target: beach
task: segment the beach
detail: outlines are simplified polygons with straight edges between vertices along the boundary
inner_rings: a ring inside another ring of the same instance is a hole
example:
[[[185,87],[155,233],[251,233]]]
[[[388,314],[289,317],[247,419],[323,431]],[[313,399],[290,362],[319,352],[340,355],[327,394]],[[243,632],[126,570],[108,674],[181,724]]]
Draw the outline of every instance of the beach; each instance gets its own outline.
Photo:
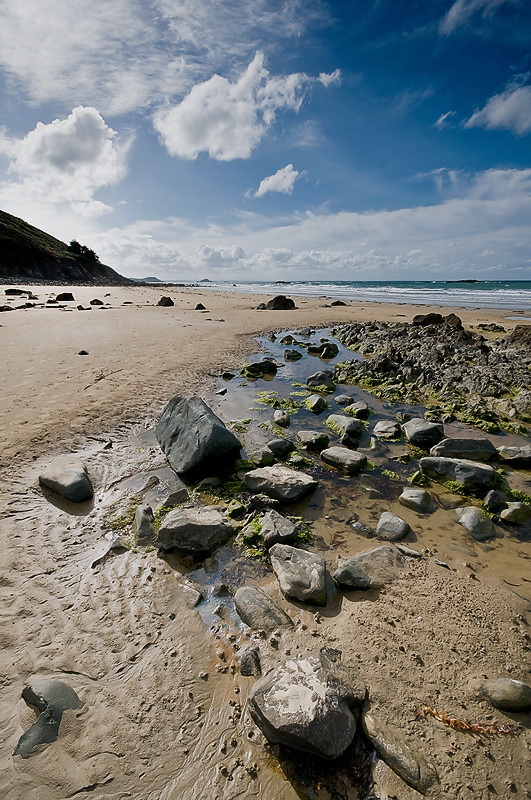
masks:
[[[210,800],[267,796],[273,799],[362,797],[352,783],[352,762],[309,775],[268,745],[246,712],[246,699],[254,680],[239,674],[239,651],[251,641],[260,645],[264,671],[289,655],[335,647],[368,684],[372,709],[401,732],[408,745],[436,765],[439,779],[426,796],[476,799],[531,796],[525,761],[529,738],[529,715],[508,715],[525,726],[517,736],[472,737],[416,715],[421,704],[476,722],[507,720],[478,693],[477,685],[483,678],[510,677],[529,682],[529,541],[496,542],[496,547],[465,542],[448,525],[449,506],[421,525],[412,511],[401,510],[418,532],[413,545],[420,553],[390,588],[366,599],[355,593],[321,614],[301,604],[288,603],[269,576],[257,574],[256,580],[296,621],[290,635],[255,636],[221,623],[210,629],[196,609],[194,591],[169,559],[138,547],[110,557],[101,540],[112,511],[139,487],[131,482],[165,466],[164,456],[143,433],[150,430],[173,394],[197,394],[219,411],[223,407],[214,399],[222,371],[237,372],[257,347],[256,336],[271,332],[358,322],[409,322],[418,313],[458,313],[466,327],[494,323],[509,331],[519,323],[508,310],[355,302],[332,306],[330,298],[297,297],[294,311],[256,310],[271,297],[191,287],[28,287],[42,302],[71,290],[76,300],[0,314],[3,384],[0,408],[2,491],[2,565],[0,585],[3,599],[1,712],[4,724],[0,770],[7,800],[57,800],[68,797]],[[74,687],[85,706],[64,714],[59,740],[24,760],[10,753],[35,716],[21,698],[22,686],[35,675],[61,678]],[[47,501],[37,486],[37,474],[53,455],[79,451],[89,464],[96,488],[106,495],[78,514]],[[334,536],[341,556],[348,554],[349,542],[339,536],[348,514],[324,500],[322,518],[314,520],[325,558],[335,565]],[[413,800],[421,796],[379,761],[375,798]],[[378,495],[367,495],[367,519],[380,508]],[[172,297],[173,307],[156,306],[162,295]],[[22,305],[22,297],[7,300],[13,306]],[[365,522],[358,495],[356,510]],[[370,546],[362,540],[353,549]]]

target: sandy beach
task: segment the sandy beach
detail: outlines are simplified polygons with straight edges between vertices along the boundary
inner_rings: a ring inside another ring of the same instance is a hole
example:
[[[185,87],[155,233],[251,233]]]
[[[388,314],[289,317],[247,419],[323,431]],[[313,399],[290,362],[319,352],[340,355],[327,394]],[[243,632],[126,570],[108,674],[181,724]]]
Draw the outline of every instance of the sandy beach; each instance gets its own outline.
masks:
[[[294,311],[257,311],[263,297],[179,287],[81,287],[29,286],[41,302],[71,290],[76,301],[0,314],[3,389],[0,400],[1,549],[0,589],[2,600],[0,712],[4,723],[1,735],[0,785],[7,800],[61,800],[68,797],[149,800],[226,800],[266,796],[274,800],[357,798],[351,762],[307,778],[270,748],[246,712],[245,700],[254,680],[238,674],[238,651],[249,642],[249,634],[226,626],[210,631],[194,607],[193,592],[171,563],[154,552],[134,548],[119,556],[107,556],[101,540],[111,513],[133,487],[126,480],[164,467],[165,458],[150,442],[140,447],[139,432],[151,427],[172,394],[195,392],[210,402],[221,371],[239,368],[247,355],[258,350],[254,336],[270,331],[374,320],[405,322],[425,312],[458,313],[466,326],[495,322],[509,330],[519,323],[503,311],[357,303],[332,307],[327,299],[297,298]],[[256,579],[297,622],[293,634],[271,640],[259,637],[264,670],[287,654],[334,646],[368,686],[373,709],[401,732],[407,744],[435,765],[440,780],[427,796],[465,800],[531,797],[528,756],[530,716],[498,713],[477,691],[478,680],[506,676],[529,682],[529,590],[531,549],[527,541],[496,541],[496,547],[464,543],[460,534],[448,529],[446,508],[421,526],[412,511],[402,515],[418,530],[414,545],[421,553],[389,589],[366,599],[355,593],[321,615],[301,604],[288,603],[269,575]],[[36,717],[20,697],[25,683],[35,675],[60,678],[74,687],[85,706],[65,713],[58,741],[25,759],[11,755],[17,740]],[[51,456],[66,452],[82,452],[99,493],[106,495],[76,515],[49,503],[38,488],[37,473]],[[415,716],[420,705],[434,706],[454,716],[477,722],[517,721],[524,726],[518,736],[475,737]],[[330,564],[349,552],[349,542],[342,539],[332,553],[342,516],[325,499],[323,519],[315,524]],[[412,800],[421,797],[379,761],[376,788],[366,798]],[[175,306],[156,307],[161,295],[171,296]],[[367,503],[367,519],[379,509],[378,499]],[[17,297],[5,301],[15,307],[25,300]],[[89,305],[97,297],[104,305]]]

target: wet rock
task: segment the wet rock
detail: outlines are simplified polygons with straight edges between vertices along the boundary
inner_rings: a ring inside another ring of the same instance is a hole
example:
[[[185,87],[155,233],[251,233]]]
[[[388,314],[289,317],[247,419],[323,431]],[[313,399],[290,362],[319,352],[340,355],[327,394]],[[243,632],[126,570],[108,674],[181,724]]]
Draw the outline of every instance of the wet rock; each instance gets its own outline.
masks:
[[[404,538],[410,531],[410,527],[408,523],[396,515],[395,515],[390,512],[383,512],[381,515],[377,525],[376,532],[379,537],[389,541],[398,541]]]
[[[314,329],[308,327],[304,327],[295,332],[301,336],[309,337],[315,333]]]
[[[23,758],[29,757],[33,750],[40,745],[51,743],[57,739],[62,716],[65,710],[82,708],[84,704],[79,698],[74,690],[64,682],[52,679],[35,679],[23,689],[22,696],[26,703],[40,712],[36,721],[20,738],[14,751],[14,755],[19,755]]]
[[[359,419],[353,418],[345,415],[337,414],[331,414],[326,420],[326,425],[339,437],[342,444],[355,444],[359,439],[364,431],[363,424]]]
[[[422,473],[437,480],[454,480],[461,484],[466,490],[490,489],[496,481],[496,473],[493,468],[485,464],[467,460],[433,457],[421,458],[419,464]]]
[[[492,513],[499,513],[502,509],[507,507],[508,500],[505,494],[498,490],[490,490],[487,494],[483,502],[486,510]]]
[[[323,607],[327,600],[326,577],[326,563],[322,556],[284,544],[276,544],[269,551],[272,566],[278,580],[282,592],[288,597]]]
[[[426,514],[433,510],[433,499],[430,493],[423,489],[405,488],[402,492],[399,498],[399,502],[403,505],[421,514]]]
[[[292,299],[287,297],[283,295],[278,295],[273,298],[266,303],[267,310],[291,310],[296,308],[295,303]]]
[[[158,440],[172,467],[177,473],[192,474],[198,477],[215,474],[236,459],[241,448],[241,444],[237,438],[198,396],[186,396],[176,395],[169,402],[163,412],[155,432]]]
[[[368,405],[363,401],[359,401],[347,404],[344,409],[344,413],[350,416],[365,420],[370,416],[370,409]],[[337,403],[337,397],[336,400]]]
[[[341,394],[334,397],[335,402],[339,405],[343,405],[346,406],[352,404],[353,400],[354,399],[350,396],[345,394]]]
[[[258,647],[251,647],[242,651],[240,655],[240,675],[247,677],[260,677],[262,673],[260,658],[260,652]]]
[[[321,370],[309,376],[306,381],[308,387],[324,387],[326,390],[331,392],[335,390],[336,386],[333,380],[333,374],[331,370]]]
[[[292,626],[293,622],[283,609],[265,592],[255,587],[244,586],[237,590],[235,596],[235,606],[238,614],[244,623],[254,630],[273,631],[280,627]]]
[[[283,428],[289,427],[290,423],[290,415],[286,411],[281,409],[274,410],[273,418],[273,422],[280,427],[285,427]]]
[[[318,394],[314,394],[305,399],[304,403],[306,408],[313,413],[319,414],[327,408],[328,404],[325,398]]]
[[[531,348],[531,325],[516,325],[509,336],[508,340],[512,346],[525,347]]]
[[[303,355],[300,351],[293,349],[286,349],[284,352],[284,360],[290,362],[294,362],[302,359]]]
[[[376,535],[375,531],[358,520],[349,523],[353,529],[357,534],[362,536],[365,538],[372,538]]]
[[[89,304],[92,306],[102,306],[105,304],[99,298],[95,298],[91,300]]]
[[[354,556],[342,562],[333,574],[334,580],[342,587],[353,589],[379,589],[396,578],[405,562],[404,556],[395,548],[390,546],[381,546]]]
[[[55,298],[57,302],[71,301],[75,301],[74,295],[70,292],[59,293]]]
[[[494,706],[504,711],[515,712],[523,712],[531,710],[531,686],[521,681],[507,678],[492,680],[487,680],[482,683],[482,689]]]
[[[329,464],[336,467],[348,475],[354,475],[360,472],[367,465],[367,457],[363,454],[344,447],[335,446],[322,450],[321,455],[322,460]]]
[[[252,494],[245,503],[245,510],[247,514],[257,511],[263,511],[271,508],[278,509],[280,505],[279,501],[270,497],[265,494]]]
[[[319,431],[306,430],[297,432],[297,438],[304,449],[311,451],[321,451],[329,445],[329,438],[327,434]]]
[[[250,459],[254,465],[258,467],[265,466],[269,466],[273,464],[275,460],[274,452],[268,447],[264,447],[250,454]]]
[[[157,306],[164,307],[169,307],[174,306],[174,302],[172,298],[168,296],[162,296],[157,303]]]
[[[500,517],[505,523],[514,524],[520,524],[525,522],[531,518],[531,508],[528,506],[520,502],[510,502],[505,509],[500,512]]]
[[[427,763],[423,757],[410,749],[402,740],[398,732],[376,721],[372,715],[366,712],[362,716],[363,731],[383,761],[408,785],[420,793],[425,794],[438,780],[436,770],[431,764]]]
[[[291,440],[283,438],[279,438],[271,440],[267,443],[267,447],[272,451],[276,458],[282,459],[287,457],[291,453],[294,448],[294,444]]]
[[[433,312],[426,314],[419,314],[414,316],[412,322],[413,326],[418,326],[439,325],[443,323],[443,316],[438,313]]]
[[[257,362],[246,365],[242,368],[241,373],[245,377],[254,380],[262,377],[265,375],[274,375],[278,372],[278,367],[276,363],[270,359],[264,359],[260,362]]]
[[[280,344],[283,345],[289,345],[298,344],[296,339],[290,334],[289,334],[280,339]]]
[[[329,359],[335,357],[339,353],[339,349],[337,345],[328,341],[324,341],[319,344],[310,344],[307,350],[308,354],[313,355],[317,355],[322,358]]]
[[[430,455],[436,457],[446,457],[479,461],[483,462],[492,460],[497,458],[497,450],[491,441],[486,438],[446,438],[441,441],[430,449]]]
[[[273,509],[267,512],[260,521],[261,527],[261,534],[266,548],[269,548],[278,543],[291,544],[294,540],[297,526],[292,522]]]
[[[395,439],[400,437],[401,433],[401,426],[396,422],[389,420],[383,420],[376,423],[373,429],[373,435],[380,439]]]
[[[503,463],[509,466],[526,469],[531,469],[531,445],[526,445],[522,447],[514,447],[502,446],[497,449],[499,460]]]
[[[456,509],[459,524],[463,526],[471,535],[477,541],[483,541],[496,537],[496,532],[494,526],[490,518],[484,511],[477,507],[473,506],[469,506]]]
[[[246,473],[245,478],[246,487],[253,492],[260,492],[282,502],[295,502],[316,488],[318,484],[316,480],[304,473],[276,465],[269,467],[263,467]]]
[[[134,521],[135,539],[140,544],[151,542],[155,535],[154,520],[154,515],[152,509],[149,505],[141,505],[136,508]]]
[[[47,466],[39,476],[39,483],[54,491],[72,502],[79,503],[91,499],[93,495],[93,488],[85,465],[76,457],[72,455],[62,455],[53,459],[51,463]]]
[[[431,422],[418,418],[413,418],[402,425],[402,429],[407,440],[413,445],[421,448],[428,449],[444,438],[444,427],[441,423]]]
[[[251,717],[269,741],[325,759],[335,759],[341,756],[353,740],[357,726],[353,708],[362,704],[365,696],[365,687],[355,681],[343,665],[333,661],[323,653],[290,659],[264,676],[253,687],[248,700]]]
[[[170,512],[163,518],[156,541],[155,546],[164,551],[176,548],[185,552],[196,553],[211,553],[226,542],[234,534],[234,530],[229,521],[225,520],[216,507],[202,506],[178,508]]]
[[[160,500],[157,504],[157,510],[163,507],[171,507],[186,502],[189,498],[188,490],[183,482],[176,476],[172,480],[164,482],[165,486],[164,490],[161,494]]]

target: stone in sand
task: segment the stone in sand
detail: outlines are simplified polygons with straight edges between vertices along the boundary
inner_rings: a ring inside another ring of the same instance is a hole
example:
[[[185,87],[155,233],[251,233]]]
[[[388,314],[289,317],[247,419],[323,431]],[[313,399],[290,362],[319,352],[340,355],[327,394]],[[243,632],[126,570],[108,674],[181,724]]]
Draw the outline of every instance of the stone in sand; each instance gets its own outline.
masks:
[[[410,531],[410,527],[408,523],[401,518],[389,512],[383,512],[380,517],[379,521],[377,525],[376,532],[379,537],[389,541],[398,541],[404,538]]]
[[[272,566],[278,580],[282,592],[288,597],[319,606],[325,606],[327,597],[326,582],[326,561],[319,555],[284,544],[275,544],[269,551]]]
[[[328,404],[325,398],[318,394],[313,394],[308,397],[304,402],[306,408],[313,413],[319,414],[327,408]]]
[[[498,456],[500,461],[507,464],[509,466],[526,469],[531,469],[531,445],[526,445],[522,447],[515,447],[503,446],[498,448]]]
[[[295,303],[292,299],[287,297],[283,295],[278,295],[273,298],[266,303],[266,310],[291,310],[296,308]]]
[[[421,458],[419,462],[421,473],[437,480],[454,480],[462,485],[467,490],[490,489],[495,482],[497,475],[494,469],[488,465],[468,460],[428,456]]]
[[[261,527],[261,534],[266,548],[269,548],[278,543],[290,544],[294,541],[297,525],[273,509],[264,514],[260,521]]]
[[[170,512],[163,518],[156,541],[155,546],[164,551],[176,548],[185,552],[196,553],[211,553],[226,542],[235,533],[232,525],[219,512],[218,507],[198,506],[178,508]]]
[[[70,501],[78,503],[91,499],[93,495],[93,488],[85,466],[79,458],[71,455],[62,455],[53,459],[51,463],[47,466],[39,476],[40,483]]]
[[[135,536],[136,541],[141,544],[151,541],[155,534],[154,521],[154,515],[152,509],[149,505],[139,505],[135,512],[134,524]]]
[[[497,458],[497,451],[492,442],[488,438],[448,438],[444,439],[430,449],[430,456],[439,457],[437,456],[479,461],[483,462],[492,460]]]
[[[198,396],[185,396],[177,395],[170,400],[163,412],[155,432],[162,449],[176,473],[189,473],[198,477],[215,474],[229,465],[238,455],[242,445],[237,438]]]
[[[74,295],[70,292],[63,292],[65,293],[61,293],[56,296],[56,301],[60,302],[69,301],[73,301],[75,300]]]
[[[157,303],[157,306],[164,307],[170,307],[174,306],[174,302],[172,298],[168,296],[162,296]]]
[[[459,524],[463,526],[471,535],[477,541],[483,541],[496,537],[496,531],[490,517],[484,511],[475,506],[456,508],[456,511]]]
[[[27,704],[40,712],[36,721],[20,738],[14,751],[14,755],[19,755],[23,758],[29,757],[33,750],[40,745],[51,743],[57,739],[61,720],[64,711],[71,709],[78,709],[84,706],[74,690],[64,682],[52,679],[42,678],[33,680],[23,689],[22,696]]]
[[[431,312],[427,314],[419,314],[414,316],[412,321],[412,325],[417,326],[439,325],[443,323],[443,317],[440,313]]]
[[[244,623],[254,630],[274,631],[276,628],[294,625],[291,619],[285,612],[270,596],[260,589],[253,587],[244,586],[237,590],[235,596],[235,606],[238,614]]]
[[[405,558],[396,548],[389,546],[381,546],[356,555],[342,562],[333,574],[334,579],[340,586],[352,589],[379,589],[396,578],[405,562]]]
[[[306,430],[297,432],[297,438],[302,446],[305,450],[321,451],[329,445],[329,438],[327,434],[319,431]]]
[[[263,493],[274,499],[284,502],[296,502],[317,487],[318,482],[306,474],[289,468],[275,465],[270,467],[265,467],[250,471],[245,474],[245,483],[248,490],[257,493]]]
[[[243,650],[240,654],[240,675],[247,677],[260,677],[262,673],[261,668],[259,647],[249,647]]]
[[[403,505],[422,514],[429,513],[433,508],[433,500],[430,493],[423,489],[405,488],[402,492],[399,498],[399,502]]]
[[[521,524],[527,521],[531,516],[531,508],[523,503],[519,502],[510,502],[505,509],[500,512],[500,517],[502,521],[512,524]]]
[[[482,689],[495,707],[505,711],[514,712],[523,712],[531,710],[531,686],[524,682],[517,680],[506,678],[492,680],[485,680],[482,684]]]
[[[268,740],[324,759],[335,759],[341,756],[353,740],[357,727],[356,717],[353,708],[362,704],[366,695],[365,687],[355,679],[343,665],[332,660],[325,649],[318,654],[289,659],[255,683],[249,697],[249,709],[252,718]]]
[[[395,439],[400,437],[401,433],[401,426],[396,422],[389,420],[381,420],[375,424],[373,431],[373,435],[380,439]]]
[[[348,475],[354,475],[360,472],[366,466],[367,460],[365,455],[356,451],[350,450],[344,447],[335,446],[322,450],[321,455],[322,460],[329,464],[336,467]]]
[[[498,490],[493,489],[488,492],[483,501],[485,509],[492,513],[498,513],[508,505],[508,500],[505,494]]]
[[[427,449],[438,443],[444,436],[444,427],[442,423],[434,422],[430,422],[420,418],[413,418],[402,425],[402,429],[407,440],[412,444],[421,448]]]
[[[102,306],[105,304],[99,298],[95,298],[90,301],[90,305],[93,306]]]

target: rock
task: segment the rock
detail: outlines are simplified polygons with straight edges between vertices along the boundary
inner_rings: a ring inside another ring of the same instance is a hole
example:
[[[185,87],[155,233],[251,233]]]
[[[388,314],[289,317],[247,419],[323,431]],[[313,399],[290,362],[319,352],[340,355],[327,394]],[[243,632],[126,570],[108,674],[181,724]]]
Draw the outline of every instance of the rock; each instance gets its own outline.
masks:
[[[289,334],[280,339],[280,344],[283,345],[289,345],[298,344],[296,339],[290,334]]]
[[[437,480],[454,480],[461,484],[466,490],[490,489],[496,480],[496,473],[492,467],[473,461],[429,456],[421,458],[419,464],[422,473]]]
[[[350,524],[353,529],[357,534],[362,536],[365,538],[372,538],[377,534],[372,529],[362,523],[362,522],[358,520],[350,523]]]
[[[531,325],[516,325],[508,338],[509,343],[513,346],[517,346],[520,348],[531,348]]]
[[[55,298],[57,302],[71,301],[75,301],[74,295],[70,292],[59,293]]]
[[[297,438],[304,449],[314,451],[321,451],[329,445],[329,438],[327,434],[319,431],[306,430],[297,432]]]
[[[286,349],[284,352],[284,360],[290,362],[294,362],[299,360],[303,358],[303,354],[299,351],[294,349]]]
[[[482,510],[474,506],[470,506],[456,509],[459,524],[463,526],[471,535],[477,541],[481,542],[496,537],[496,532],[494,526],[489,516]]]
[[[160,496],[160,498],[157,504],[157,510],[163,507],[169,507],[183,503],[188,501],[189,497],[188,490],[183,482],[176,476],[168,481],[164,481],[164,491]]]
[[[278,367],[275,362],[270,359],[264,359],[260,362],[257,362],[246,365],[242,368],[241,373],[245,378],[256,379],[263,377],[265,375],[274,375],[278,372]]]
[[[329,406],[325,398],[318,394],[313,394],[306,398],[304,402],[306,408],[313,413],[318,414],[325,410]]]
[[[286,411],[281,409],[278,409],[274,411],[273,417],[273,421],[277,426],[287,428],[290,424],[290,415]]]
[[[443,318],[444,325],[450,328],[459,329],[463,329],[462,320],[456,314],[450,313]]]
[[[257,310],[266,310],[266,304],[262,302],[257,306]]]
[[[313,355],[317,355],[325,359],[330,359],[335,357],[339,352],[338,346],[334,343],[327,341],[323,341],[319,345],[313,344],[308,345],[308,354]]]
[[[4,290],[4,294],[7,296],[20,296],[29,293],[25,290],[21,290],[17,288],[8,288]]]
[[[344,409],[344,413],[350,416],[365,420],[370,416],[370,409],[366,402],[358,401],[353,403],[349,403]],[[337,403],[337,397],[336,400]]]
[[[174,470],[179,473],[201,476],[214,474],[227,467],[239,454],[242,445],[237,438],[198,396],[186,396],[176,395],[169,402],[163,412],[155,432],[162,449]]]
[[[404,538],[410,531],[410,527],[408,523],[396,515],[395,515],[390,512],[383,512],[380,517],[379,521],[377,525],[376,532],[379,537],[389,541],[398,541]]]
[[[176,548],[185,552],[196,553],[211,553],[226,542],[234,534],[234,530],[229,521],[225,520],[216,507],[184,507],[172,510],[163,518],[156,541],[155,546],[164,551]]]
[[[23,688],[22,696],[26,703],[40,712],[35,723],[20,737],[13,754],[18,755],[27,759],[36,747],[53,742],[57,739],[63,712],[70,709],[81,709],[84,705],[73,689],[62,681],[53,679],[41,678],[34,680]]]
[[[308,337],[314,334],[315,330],[311,328],[308,327],[304,327],[297,331],[296,332],[298,335]]]
[[[341,394],[339,395],[338,395],[334,398],[335,402],[339,405],[348,405],[352,404],[353,400],[353,398],[352,397],[345,394]]]
[[[240,653],[240,675],[247,677],[260,677],[262,673],[260,659],[260,652],[258,647],[248,647]]]
[[[292,299],[287,297],[283,295],[278,295],[273,298],[266,303],[267,310],[291,310],[296,308],[295,303]]]
[[[421,514],[426,514],[433,510],[433,500],[430,493],[423,489],[409,488],[405,488],[402,492],[399,498],[399,502],[403,505]]]
[[[295,502],[316,488],[318,484],[316,480],[304,473],[296,471],[286,467],[276,466],[271,466],[250,471],[245,474],[245,482],[247,489],[253,492],[261,492],[279,501],[290,503]]]
[[[309,376],[306,381],[307,386],[312,387],[319,387],[331,392],[335,390],[336,386],[333,380],[333,373],[329,370],[321,370]]]
[[[405,561],[404,557],[396,548],[389,546],[381,546],[354,556],[342,562],[333,574],[334,579],[340,586],[352,589],[379,589],[396,578]]]
[[[411,750],[401,739],[397,732],[376,722],[373,716],[365,712],[362,716],[363,731],[383,761],[409,786],[422,794],[426,794],[430,787],[438,781],[437,773],[434,767],[426,762],[423,757]]]
[[[90,301],[90,305],[93,306],[102,306],[105,304],[100,299],[96,298]]]
[[[431,312],[427,314],[419,314],[414,316],[412,322],[413,326],[418,326],[439,325],[443,323],[443,316],[438,313]]]
[[[531,686],[521,681],[507,678],[492,680],[487,680],[482,683],[482,689],[495,707],[507,712],[525,712],[531,710]]]
[[[206,310],[206,307],[200,302],[195,305],[194,310]]]
[[[341,300],[334,300],[336,301],[332,301],[330,305],[333,307],[338,306],[346,306],[347,304],[347,303]]]
[[[291,440],[282,438],[274,439],[267,443],[267,447],[272,451],[276,458],[282,459],[286,457],[291,453],[294,448],[294,444]]]
[[[321,455],[322,460],[329,464],[336,467],[348,475],[353,475],[358,473],[366,466],[367,460],[365,455],[356,451],[350,450],[344,447],[335,446],[322,450]]]
[[[94,493],[92,485],[85,466],[78,458],[72,455],[62,455],[53,459],[51,463],[47,466],[39,476],[39,483],[54,491],[72,502],[79,503],[91,499]]]
[[[235,606],[238,614],[244,623],[254,630],[273,631],[278,628],[294,625],[291,619],[285,612],[270,596],[260,589],[253,587],[244,586],[237,590],[235,596]]]
[[[525,445],[522,447],[516,447],[502,446],[497,449],[499,460],[503,463],[509,466],[526,469],[531,469],[531,445]]]
[[[492,513],[499,513],[504,508],[506,508],[508,503],[506,495],[502,492],[498,490],[490,490],[487,494],[483,502],[486,510]]]
[[[501,511],[499,516],[503,522],[513,524],[520,524],[525,522],[531,518],[531,507],[528,506],[520,502],[509,502],[506,508]]]
[[[282,592],[288,597],[319,606],[324,606],[327,600],[326,577],[326,562],[322,557],[316,554],[284,544],[275,544],[269,551],[272,566],[278,580]]]
[[[77,354],[82,356],[89,355],[89,352],[85,350],[82,350],[77,353]]]
[[[8,312],[13,310],[15,309],[11,306],[7,305],[0,305],[0,312]]]
[[[401,427],[398,423],[391,420],[381,420],[375,424],[373,431],[373,435],[380,439],[395,439],[400,437],[401,433]]]
[[[358,419],[339,414],[331,414],[326,420],[325,424],[339,437],[342,444],[356,444],[364,430],[362,422]]]
[[[319,654],[290,659],[264,676],[253,686],[248,701],[251,717],[269,741],[325,759],[335,759],[341,756],[353,740],[357,725],[352,708],[363,704],[366,688],[356,683],[343,665],[328,658],[325,651]]]
[[[426,449],[428,449],[444,438],[444,427],[441,423],[431,422],[418,418],[413,418],[402,425],[402,429],[407,439],[412,445]]]
[[[140,544],[151,542],[155,534],[154,521],[154,517],[152,509],[149,505],[141,505],[136,508],[134,521],[135,537],[136,541]]]
[[[273,464],[275,460],[275,456],[269,447],[264,447],[252,452],[249,457],[250,461],[257,467],[264,466],[269,466]]]
[[[441,441],[430,449],[430,455],[436,457],[446,457],[479,461],[483,462],[492,460],[497,458],[497,450],[491,441],[486,438],[446,438]]]
[[[277,543],[290,544],[294,541],[297,528],[295,524],[273,509],[264,514],[260,521],[261,527],[261,534],[266,548],[268,549]]]

